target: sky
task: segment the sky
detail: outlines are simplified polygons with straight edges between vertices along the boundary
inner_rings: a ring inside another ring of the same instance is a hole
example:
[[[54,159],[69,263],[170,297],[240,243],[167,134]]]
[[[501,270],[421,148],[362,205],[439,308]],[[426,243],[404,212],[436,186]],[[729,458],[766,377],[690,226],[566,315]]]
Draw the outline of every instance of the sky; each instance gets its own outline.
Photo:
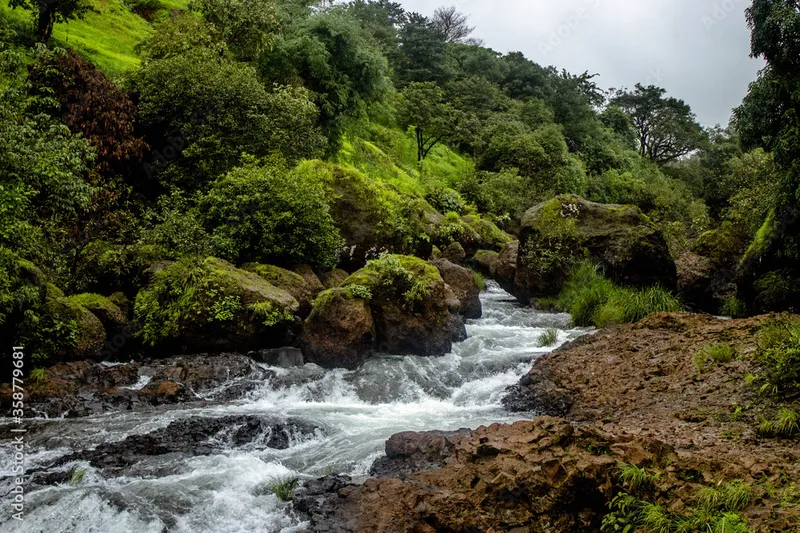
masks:
[[[704,126],[727,125],[733,108],[739,104],[764,63],[749,57],[749,30],[746,25],[744,13],[750,0],[413,0],[397,0],[408,11],[414,11],[430,16],[437,6],[455,4],[461,12],[470,15],[470,24],[476,27],[473,36],[482,39],[486,46],[500,52],[521,51],[529,58],[543,66],[552,65],[577,74],[587,71],[600,74],[596,81],[601,88],[632,88],[637,83],[658,85],[668,90],[668,95],[686,100]]]

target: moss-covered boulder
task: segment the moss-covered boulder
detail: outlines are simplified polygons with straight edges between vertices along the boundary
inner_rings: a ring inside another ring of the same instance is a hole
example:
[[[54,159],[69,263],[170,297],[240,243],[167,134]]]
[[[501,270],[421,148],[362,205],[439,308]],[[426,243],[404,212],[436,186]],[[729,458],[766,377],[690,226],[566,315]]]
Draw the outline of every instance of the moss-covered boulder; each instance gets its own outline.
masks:
[[[513,294],[526,303],[534,298],[557,296],[566,281],[572,266],[579,260],[589,259],[601,265],[607,277],[620,284],[641,287],[659,285],[672,290],[676,288],[677,273],[675,265],[661,231],[636,206],[597,204],[574,195],[562,195],[538,205],[526,212],[521,223],[520,243]]]
[[[374,352],[428,356],[443,355],[451,350],[453,340],[463,337],[463,321],[448,310],[445,282],[435,267],[416,257],[384,254],[347,278],[339,288],[323,292],[314,304],[314,310],[305,324],[303,345],[307,360],[330,366],[351,367]],[[374,326],[374,339],[369,347],[366,342],[366,314],[363,309],[368,309]],[[336,348],[322,340],[322,332],[326,332],[333,337],[348,342]],[[348,313],[361,319],[347,319],[343,327],[335,312]],[[353,323],[361,324],[357,335],[350,330]]]
[[[162,351],[199,352],[221,350],[234,351],[276,347],[289,343],[296,312],[300,311],[300,305],[290,293],[273,285],[257,274],[239,269],[220,259],[209,257],[183,259],[154,274],[149,284],[138,293],[135,302],[135,315],[140,328],[137,334],[146,345]]]
[[[313,272],[313,270],[305,272],[308,276],[304,277],[297,273],[276,266],[257,263],[249,263],[242,266],[242,269],[256,274],[267,281],[274,286],[284,290],[290,294],[296,299],[300,307],[298,313],[301,318],[305,318],[310,314],[313,302],[320,290],[319,280]],[[313,276],[311,284],[305,278],[310,276]]]
[[[478,250],[469,261],[469,264],[479,272],[485,276],[492,276],[494,266],[499,256],[498,252],[490,250]]]
[[[366,267],[353,274],[342,284],[342,288],[366,288],[370,295],[370,306],[375,320],[378,351],[396,354],[407,354],[427,356],[447,354],[451,349],[453,338],[458,335],[453,330],[453,323],[446,303],[445,282],[435,267],[416,257],[392,255],[387,254],[376,260],[370,261]]]
[[[92,312],[100,321],[109,333],[123,330],[127,324],[127,319],[124,312],[114,303],[108,298],[98,294],[88,293],[81,294],[68,297],[70,303],[83,307]]]
[[[104,347],[107,341],[107,334],[102,322],[96,315],[85,307],[69,299],[62,299],[56,306],[61,314],[65,314],[73,319],[77,326],[74,346],[64,354],[64,360],[98,359],[102,358]]]
[[[362,365],[365,359],[371,355],[375,347],[375,326],[367,294],[345,288],[336,288],[327,290],[320,294],[314,304],[313,311],[304,324],[301,346],[305,362],[317,364],[325,368],[338,368],[355,369]]]
[[[442,258],[456,264],[462,264],[466,258],[466,253],[461,243],[457,242],[453,242],[442,251]]]
[[[444,258],[433,262],[433,264],[438,270],[445,283],[449,286],[459,303],[455,311],[457,313],[468,319],[476,319],[482,317],[482,307],[480,299],[480,289],[474,273],[469,269],[453,263]]]
[[[349,277],[349,273],[341,269],[335,269],[331,271],[324,273],[319,277],[325,289],[329,289],[338,287]]]
[[[507,244],[516,239],[499,228],[492,222],[477,215],[464,215],[461,219],[479,235],[480,239],[476,244],[479,248],[499,251]]]
[[[325,289],[321,281],[315,271],[314,268],[306,264],[300,264],[293,267],[292,271],[300,276],[304,279],[314,298]]]

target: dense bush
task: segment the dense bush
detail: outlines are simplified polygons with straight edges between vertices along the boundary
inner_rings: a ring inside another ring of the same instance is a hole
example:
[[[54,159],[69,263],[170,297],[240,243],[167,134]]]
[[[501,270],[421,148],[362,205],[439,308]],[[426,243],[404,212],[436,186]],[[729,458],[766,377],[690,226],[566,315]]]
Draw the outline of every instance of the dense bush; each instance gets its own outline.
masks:
[[[762,377],[764,382],[763,390],[779,396],[785,399],[793,399],[800,396],[800,322],[792,320],[781,320],[766,324],[759,333],[758,338],[761,351],[759,358],[763,367]]]
[[[573,268],[569,280],[558,296],[558,307],[572,315],[574,324],[578,326],[589,326],[604,327],[611,324],[620,324],[640,321],[651,313],[662,312],[675,312],[683,310],[680,301],[668,291],[659,287],[636,289],[618,286],[603,276],[593,264],[582,263]]]
[[[157,174],[161,183],[177,185],[188,190],[199,190],[210,181],[238,164],[243,151],[258,157],[279,153],[290,161],[313,156],[321,152],[325,142],[317,127],[318,110],[305,89],[279,86],[268,89],[259,82],[257,72],[250,66],[233,60],[212,47],[194,48],[184,53],[148,60],[132,78],[132,85],[138,95],[141,120],[150,133],[152,156],[147,169],[151,176]]]
[[[297,170],[289,170],[280,163],[262,164],[251,161],[244,166],[236,168],[215,182],[208,193],[199,203],[200,216],[211,237],[211,243],[218,256],[240,264],[251,261],[288,266],[300,263],[331,267],[337,264],[341,246],[340,235],[330,214],[322,184],[311,175]]]

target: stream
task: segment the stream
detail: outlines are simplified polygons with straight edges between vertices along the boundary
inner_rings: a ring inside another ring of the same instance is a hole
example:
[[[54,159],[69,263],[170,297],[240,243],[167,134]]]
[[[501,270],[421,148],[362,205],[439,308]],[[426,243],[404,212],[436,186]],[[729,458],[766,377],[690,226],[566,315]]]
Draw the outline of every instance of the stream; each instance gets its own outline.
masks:
[[[35,533],[288,533],[303,530],[304,523],[266,487],[282,479],[318,477],[330,473],[344,473],[359,481],[366,477],[371,463],[382,454],[387,437],[402,431],[451,430],[525,419],[525,415],[506,413],[500,402],[506,387],[517,382],[539,356],[587,332],[569,328],[570,316],[523,308],[496,284],[491,282],[482,296],[483,318],[467,322],[468,340],[454,345],[452,353],[440,358],[383,355],[372,358],[358,371],[323,370],[313,365],[287,369],[273,369],[276,377],[240,400],[201,407],[171,406],[149,411],[114,413],[86,418],[46,421],[28,441],[26,470],[40,469],[75,451],[151,432],[183,418],[257,415],[302,421],[316,430],[288,434],[288,448],[280,450],[260,446],[258,442],[229,444],[224,433],[217,436],[221,447],[206,455],[172,453],[148,457],[136,466],[110,476],[80,460],[53,467],[54,471],[71,471],[71,482],[36,488],[26,493],[24,521],[13,520],[6,496],[0,509],[0,531]],[[13,486],[10,467],[15,452],[8,441],[0,443],[0,494],[7,494]],[[557,345],[538,349],[537,340],[546,328],[559,329]]]

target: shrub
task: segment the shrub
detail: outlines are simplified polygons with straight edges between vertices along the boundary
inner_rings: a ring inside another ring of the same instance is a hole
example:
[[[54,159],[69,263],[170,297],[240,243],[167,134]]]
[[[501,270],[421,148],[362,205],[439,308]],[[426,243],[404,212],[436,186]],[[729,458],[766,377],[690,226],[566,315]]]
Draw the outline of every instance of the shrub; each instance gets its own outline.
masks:
[[[762,389],[785,398],[793,398],[800,395],[800,323],[793,321],[778,321],[766,325],[759,331],[758,338],[761,350],[758,358],[763,368],[762,377],[765,383]]]
[[[732,297],[726,298],[720,311],[723,316],[727,316],[731,318],[744,318],[748,315],[746,303],[734,296],[730,296]]]
[[[454,212],[460,215],[464,212],[466,206],[464,201],[459,193],[453,189],[441,187],[437,187],[427,194],[425,198],[435,209],[442,213]]]
[[[347,289],[353,295],[359,297],[350,287],[359,287],[358,292],[364,292],[364,288],[368,290],[372,298],[384,299],[391,301],[400,301],[406,310],[414,312],[424,305],[432,297],[433,280],[439,277],[438,269],[417,258],[384,253],[377,259],[369,261],[365,267],[352,275],[342,284],[342,288]]]
[[[288,266],[300,263],[333,268],[338,262],[341,245],[339,233],[329,212],[322,186],[309,175],[287,170],[279,165],[261,165],[251,162],[245,166],[237,168],[215,182],[211,190],[200,202],[201,217],[210,233],[212,245],[217,255],[237,263],[250,261]]]
[[[583,262],[574,267],[567,282],[558,297],[558,307],[572,315],[575,326],[589,326],[604,327],[610,324],[620,324],[640,321],[651,313],[662,312],[676,312],[684,309],[679,300],[667,290],[659,287],[654,287],[643,289],[634,289],[617,286],[600,274],[597,267],[589,263]]]

